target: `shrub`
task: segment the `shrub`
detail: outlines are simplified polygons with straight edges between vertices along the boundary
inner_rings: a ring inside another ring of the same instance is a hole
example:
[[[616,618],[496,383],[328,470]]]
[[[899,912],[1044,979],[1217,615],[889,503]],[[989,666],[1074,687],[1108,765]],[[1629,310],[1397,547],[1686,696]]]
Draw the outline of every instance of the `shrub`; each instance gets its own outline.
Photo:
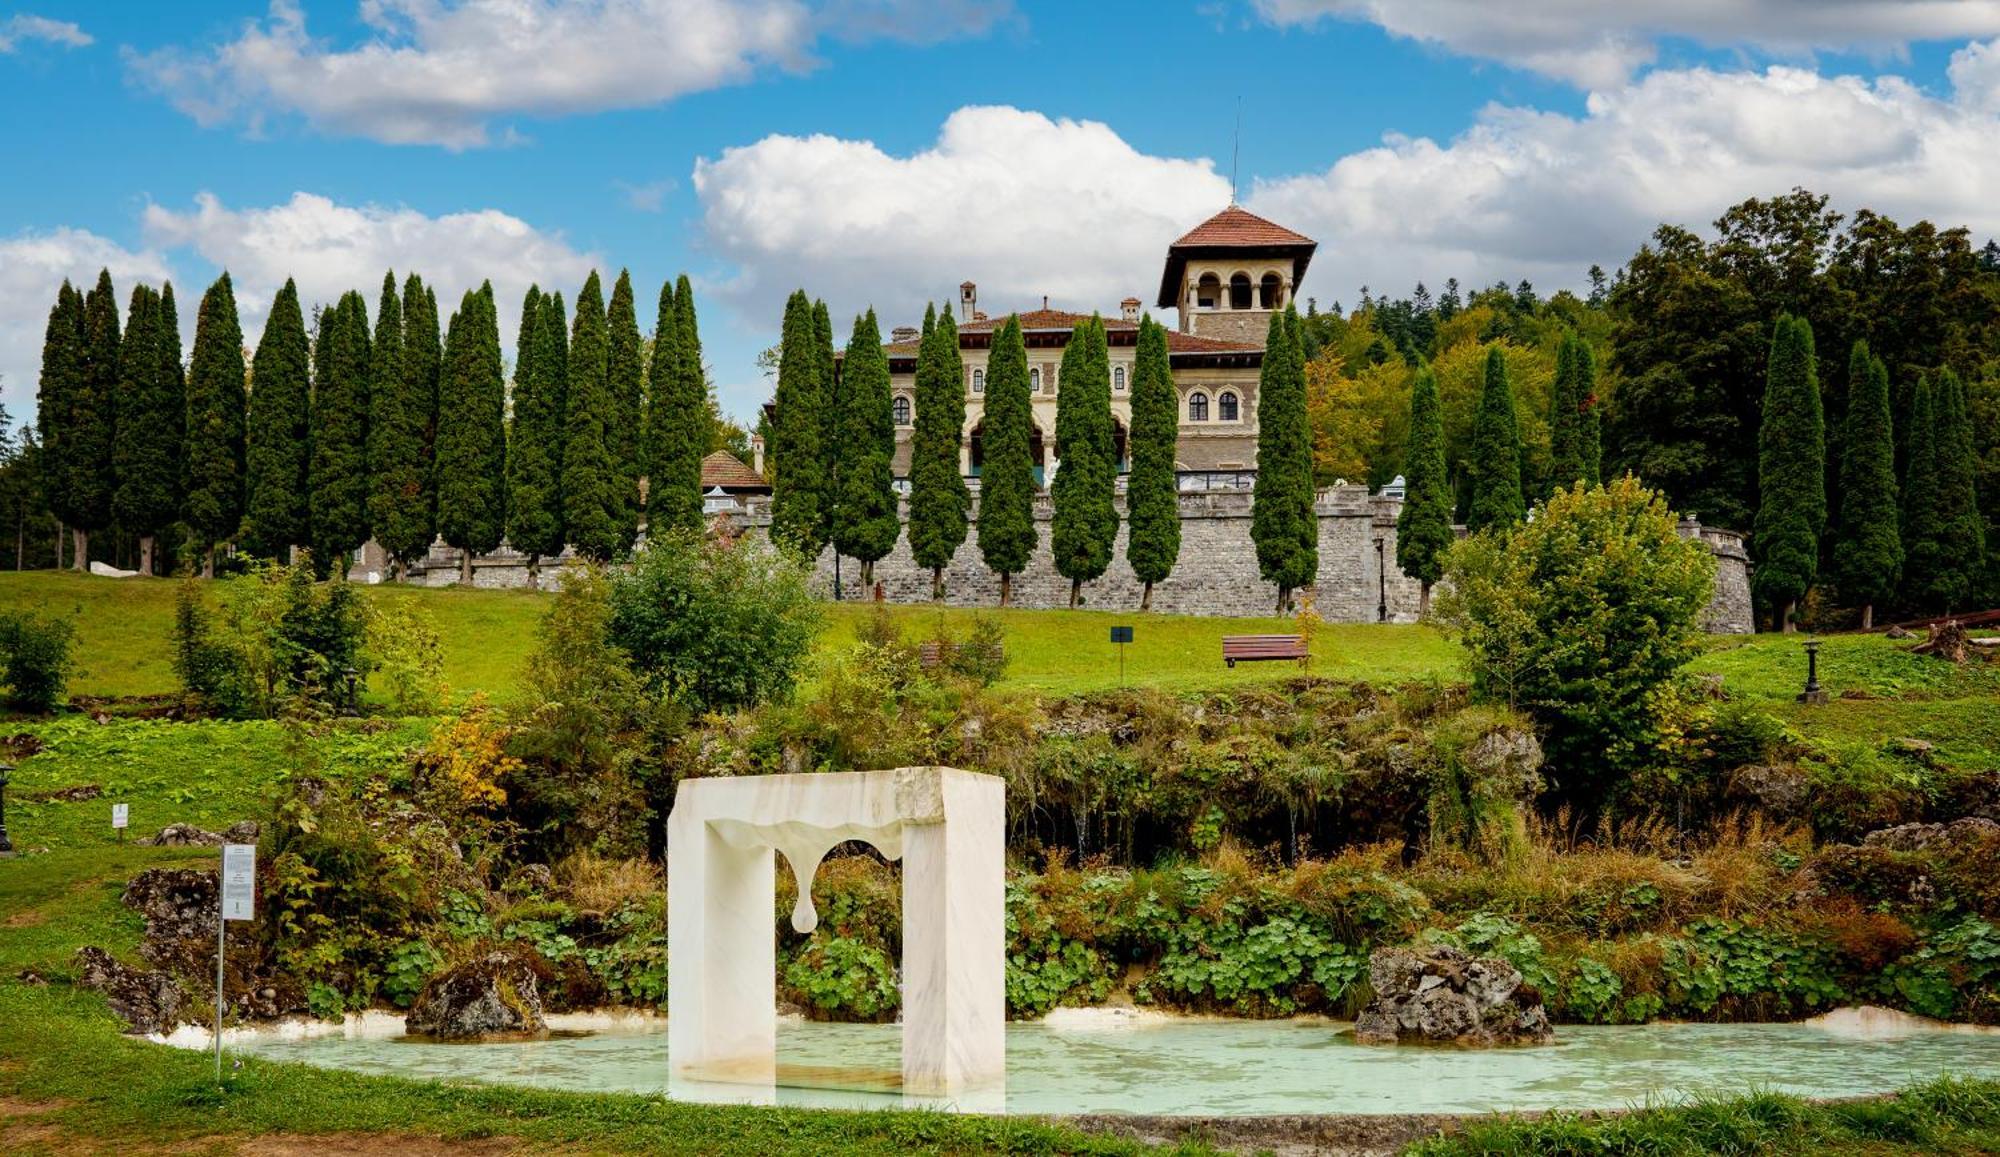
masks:
[[[1628,476],[1607,486],[1559,491],[1524,524],[1489,530],[1456,544],[1448,558],[1449,587],[1440,600],[1440,619],[1468,651],[1475,693],[1529,712],[1542,731],[1551,782],[1561,797],[1592,810],[1602,805],[1629,774],[1655,758],[1663,723],[1676,699],[1675,677],[1701,646],[1700,620],[1712,594],[1714,561],[1703,544],[1682,539],[1664,499]]]
[[[846,937],[834,936],[812,939],[784,970],[786,991],[809,1010],[829,1018],[838,1015],[839,1019],[871,1021],[889,1020],[900,1005],[900,993],[896,984],[894,965],[881,949]]]
[[[443,651],[434,616],[413,602],[401,600],[376,605],[365,634],[367,650],[388,689],[390,706],[395,715],[435,715],[450,692],[443,678]]]
[[[17,710],[39,714],[52,710],[61,698],[72,662],[71,650],[75,628],[68,619],[32,613],[12,612],[0,615],[0,680],[4,680],[7,703]]]
[[[303,557],[289,566],[259,564],[246,575],[208,584],[220,591],[220,612],[210,613],[201,590],[184,585],[176,615],[175,666],[186,695],[208,708],[228,715],[272,717],[353,705],[351,693],[368,666],[364,648],[368,610],[356,590],[346,581],[315,582],[310,559]]]
[[[789,698],[822,618],[808,588],[805,564],[755,539],[712,540],[695,533],[675,533],[650,541],[629,569],[611,578],[609,639],[629,656],[634,670],[653,687],[692,710],[702,712],[729,710]]]

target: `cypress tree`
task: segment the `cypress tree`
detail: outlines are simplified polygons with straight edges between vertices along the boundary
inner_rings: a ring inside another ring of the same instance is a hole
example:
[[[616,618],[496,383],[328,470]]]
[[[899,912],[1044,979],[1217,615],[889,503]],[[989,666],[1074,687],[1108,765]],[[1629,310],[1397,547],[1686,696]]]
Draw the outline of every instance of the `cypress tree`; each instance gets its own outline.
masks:
[[[445,543],[461,551],[461,582],[470,585],[472,557],[495,550],[502,541],[505,521],[505,387],[495,306],[489,282],[479,290],[466,292],[448,327],[440,385],[436,447],[439,529]]]
[[[364,503],[369,530],[379,543],[387,517],[395,506],[391,487],[396,484],[385,468],[399,457],[399,442],[407,433],[396,425],[401,419],[404,331],[403,309],[393,271],[387,271],[384,277],[378,301],[367,384],[368,397],[367,438],[365,450],[369,487]]]
[[[1031,400],[1024,337],[1017,316],[1010,316],[994,336],[987,366],[987,390],[982,426],[982,475],[977,521],[978,543],[986,565],[1001,576],[1000,606],[1009,605],[1012,577],[1024,570],[1035,550],[1038,537],[1032,513],[1036,488],[1033,473]]]
[[[813,338],[819,361],[819,380],[821,396],[821,435],[819,444],[822,464],[822,479],[820,492],[821,542],[832,543],[845,468],[839,442],[841,406],[841,368],[834,352],[833,333],[826,303],[821,299],[813,303]],[[834,561],[838,568],[838,552]]]
[[[1566,489],[1579,480],[1592,487],[1599,483],[1599,435],[1594,393],[1594,360],[1589,346],[1573,332],[1567,332],[1558,349],[1556,377],[1552,387],[1550,404],[1551,458],[1550,490]]]
[[[1262,577],[1278,587],[1277,613],[1282,614],[1291,606],[1293,590],[1316,581],[1318,532],[1312,466],[1311,434],[1307,416],[1303,355],[1295,311],[1272,313],[1259,380],[1258,470],[1254,486],[1251,532]]]
[[[120,356],[119,416],[114,439],[113,464],[116,483],[111,510],[119,524],[140,536],[140,574],[153,574],[156,535],[177,517],[177,460],[183,405],[175,379],[166,373],[160,351],[162,315],[159,293],[142,285],[133,290]]]
[[[822,501],[825,480],[821,450],[824,399],[812,303],[801,288],[788,297],[783,320],[768,469],[773,490],[771,539],[809,559],[817,557],[824,543]]]
[[[1816,576],[1820,537],[1826,525],[1825,464],[1825,435],[1811,327],[1806,320],[1786,314],[1778,318],[1770,351],[1759,438],[1759,502],[1752,539],[1759,558],[1752,585],[1757,596],[1777,610],[1782,631],[1793,631],[1797,604],[1811,587]]]
[[[435,298],[414,272],[404,279],[400,304],[395,313],[401,323],[393,358],[382,349],[387,327],[378,316],[374,374],[370,392],[371,412],[369,452],[372,487],[369,514],[375,538],[392,560],[397,578],[405,577],[410,563],[426,554],[436,536],[436,484],[433,462],[440,350]],[[387,317],[393,283],[385,279],[382,312]]]
[[[309,471],[310,537],[316,571],[344,576],[349,558],[368,538],[367,500],[369,489],[366,455],[369,376],[372,358],[365,301],[358,292],[348,291],[321,319],[321,332],[314,350],[314,380],[311,405]]]
[[[935,316],[927,308],[925,337],[919,353],[910,475],[910,536],[913,559],[933,572],[933,598],[944,597],[944,571],[967,538],[970,497],[959,462],[966,410],[962,362],[955,323],[948,308]]]
[[[171,523],[179,519],[183,500],[182,481],[185,475],[186,439],[186,389],[182,342],[178,326],[178,312],[172,282],[166,281],[162,285],[157,298],[159,316],[155,354],[158,360],[160,379],[172,393],[175,409],[167,422],[173,434],[169,473],[175,506],[167,521]]]
[[[1427,364],[1418,369],[1412,388],[1404,502],[1397,521],[1397,562],[1401,571],[1420,582],[1419,617],[1428,617],[1432,588],[1443,575],[1445,554],[1455,541],[1452,519],[1452,492],[1447,470],[1441,407],[1435,375]]]
[[[1838,482],[1840,504],[1838,544],[1833,552],[1841,596],[1862,606],[1862,629],[1872,629],[1874,605],[1890,599],[1897,589],[1903,560],[1888,373],[1882,360],[1873,357],[1866,340],[1855,341],[1850,354],[1849,387]]]
[[[84,296],[80,363],[68,412],[52,461],[58,481],[51,504],[61,520],[71,528],[75,555],[74,569],[87,570],[90,533],[110,526],[116,481],[113,463],[119,378],[119,307],[108,270],[102,270],[95,287]]]
[[[559,477],[554,442],[556,420],[548,346],[549,338],[539,286],[530,286],[523,301],[518,332],[508,456],[509,494],[509,521],[507,537],[514,549],[528,556],[528,587],[538,589],[540,557],[559,555],[564,545],[560,517]]]
[[[1951,368],[1940,369],[1934,388],[1933,404],[1936,428],[1936,459],[1940,541],[1944,549],[1942,574],[1948,577],[1938,590],[1947,613],[1958,608],[1975,591],[1985,559],[1985,525],[1978,507],[1976,452],[1964,385]]]
[[[275,296],[251,364],[251,383],[247,403],[245,512],[239,538],[244,548],[259,557],[286,561],[291,547],[310,543],[309,435],[310,427],[310,385],[309,344],[295,284],[289,279]]]
[[[580,292],[573,321],[567,357],[566,437],[562,473],[563,517],[570,541],[580,555],[603,562],[617,556],[623,548],[622,529],[623,508],[617,488],[617,465],[608,425],[613,408],[608,380],[608,339],[600,280],[593,271]]]
[[[1476,413],[1470,470],[1474,490],[1466,524],[1473,531],[1512,525],[1525,517],[1525,504],[1521,478],[1521,443],[1513,394],[1503,353],[1497,344],[1489,349],[1480,403]]]
[[[236,535],[244,513],[245,425],[246,393],[242,333],[229,275],[225,272],[203,294],[187,378],[187,442],[184,485],[184,517],[204,555],[203,576],[214,577],[214,547]]]
[[[1054,506],[1050,546],[1056,571],[1071,580],[1070,607],[1080,605],[1082,583],[1101,577],[1112,559],[1118,520],[1115,504],[1116,455],[1110,403],[1110,379],[1106,333],[1100,317],[1075,325],[1060,364],[1056,438],[1059,466],[1050,490]]]
[[[618,553],[628,551],[636,540],[642,506],[640,480],[647,472],[643,456],[644,389],[645,369],[630,272],[622,269],[611,295],[607,315],[607,374],[611,411],[606,431],[615,465],[617,491],[625,512],[620,517],[619,530],[622,540]]]
[[[1602,410],[1596,387],[1595,357],[1589,344],[1579,338],[1574,356],[1576,377],[1572,393],[1578,407],[1576,442],[1582,470],[1580,477],[1587,485],[1593,488],[1602,484]]]
[[[863,587],[873,585],[873,564],[891,551],[901,530],[893,473],[894,429],[890,409],[890,375],[873,309],[857,319],[845,355],[839,446],[843,464],[842,489],[833,539],[838,552],[861,561]]]
[[[1173,384],[1165,327],[1146,316],[1140,322],[1131,392],[1130,469],[1127,491],[1128,521],[1127,557],[1136,577],[1144,584],[1140,610],[1149,610],[1153,586],[1171,575],[1182,543],[1177,478],[1175,466],[1179,427],[1178,396]]]
[[[67,523],[68,497],[65,490],[64,453],[68,450],[77,399],[83,391],[84,355],[84,299],[66,279],[60,288],[47,323],[38,392],[38,425],[42,443],[40,480],[45,501],[61,522]],[[60,568],[62,543],[59,530],[56,545],[56,565]],[[79,569],[87,565],[80,555],[76,562]]]
[[[1905,589],[1920,606],[1930,610],[1942,609],[1958,592],[1949,566],[1950,548],[1941,538],[1945,519],[1939,480],[1939,433],[1935,392],[1929,374],[1922,374],[1911,393],[1908,408],[1908,429],[1905,441],[1907,459],[1901,494]]]
[[[655,365],[664,373],[656,379],[652,402],[654,455],[649,467],[649,525],[664,530],[699,528],[703,523],[701,465],[709,444],[709,412],[693,293],[689,280],[683,273],[669,296],[663,289],[659,336],[671,335],[671,346],[655,352]]]
[[[540,370],[547,385],[549,399],[546,409],[550,426],[549,444],[555,469],[555,491],[560,496],[563,463],[567,441],[569,334],[569,320],[562,293],[544,293],[541,298],[541,341],[536,356]],[[567,544],[567,529],[565,525],[561,541]],[[557,517],[561,521],[561,503],[557,502]]]
[[[669,408],[674,389],[673,382],[679,355],[680,333],[673,281],[663,281],[656,305],[656,319],[649,353],[645,389],[642,438],[643,472],[647,479],[648,506],[658,486],[657,478],[664,440],[673,438],[673,424]],[[647,520],[649,533],[657,521],[657,512],[649,511]]]

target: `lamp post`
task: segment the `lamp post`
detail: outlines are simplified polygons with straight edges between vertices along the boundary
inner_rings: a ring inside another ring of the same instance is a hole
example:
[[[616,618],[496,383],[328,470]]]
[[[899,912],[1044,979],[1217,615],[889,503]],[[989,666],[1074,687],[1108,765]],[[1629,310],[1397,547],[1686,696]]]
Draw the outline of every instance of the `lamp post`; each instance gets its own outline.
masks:
[[[1388,614],[1386,599],[1386,539],[1382,536],[1376,536],[1374,543],[1378,558],[1378,622],[1386,623]]]
[[[1808,659],[1808,669],[1806,683],[1803,690],[1797,697],[1798,702],[1809,704],[1823,704],[1828,702],[1829,696],[1819,683],[1817,676],[1817,655],[1822,642],[1816,638],[1809,638],[1803,643]]]
[[[0,763],[0,856],[11,856],[15,852],[8,836],[5,821],[5,790],[14,767],[10,764]]]

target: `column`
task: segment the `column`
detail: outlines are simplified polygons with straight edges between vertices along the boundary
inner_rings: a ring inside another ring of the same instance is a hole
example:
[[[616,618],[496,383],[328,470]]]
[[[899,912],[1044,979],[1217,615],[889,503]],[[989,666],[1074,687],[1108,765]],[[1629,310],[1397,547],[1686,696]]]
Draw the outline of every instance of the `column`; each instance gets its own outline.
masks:
[[[904,1009],[902,1060],[905,1093],[921,1095],[952,1095],[998,1083],[1005,1074],[1004,785],[997,778],[948,769],[942,771],[943,823],[906,823],[903,831]]]

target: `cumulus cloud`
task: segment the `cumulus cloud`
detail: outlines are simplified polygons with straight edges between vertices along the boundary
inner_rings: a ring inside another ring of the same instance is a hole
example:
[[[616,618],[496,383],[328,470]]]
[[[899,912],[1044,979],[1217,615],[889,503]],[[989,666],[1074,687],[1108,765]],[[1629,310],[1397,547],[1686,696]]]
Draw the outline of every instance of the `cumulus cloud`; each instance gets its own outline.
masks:
[[[437,144],[456,150],[516,139],[512,127],[493,123],[509,116],[551,117],[663,103],[692,92],[740,83],[772,68],[795,71],[811,66],[813,45],[824,32],[851,38],[896,37],[918,41],[984,30],[1012,10],[1007,0],[948,0],[941,9],[907,0],[841,0],[819,13],[800,0],[362,0],[359,11],[371,37],[351,47],[334,47],[308,34],[306,13],[297,0],[272,0],[268,18],[248,22],[234,39],[209,49],[170,48],[126,57],[133,76],[206,126],[241,121],[257,132],[269,114],[298,115],[325,131],[402,144]]]
[[[463,293],[491,279],[499,302],[502,338],[510,350],[519,301],[531,283],[560,287],[571,294],[595,265],[595,256],[574,250],[558,235],[542,231],[515,217],[492,209],[432,216],[406,208],[342,205],[320,195],[298,192],[282,204],[256,208],[230,208],[212,194],[200,194],[191,210],[178,211],[154,204],[144,211],[142,222],[147,239],[156,249],[193,251],[209,265],[230,271],[247,336],[254,342],[274,295],[288,277],[295,280],[304,303],[331,303],[350,288],[362,291],[372,314],[384,271],[418,272],[438,294],[441,321],[456,309]]]
[[[132,251],[100,235],[82,229],[60,228],[44,232],[28,232],[0,239],[0,400],[18,422],[33,413],[39,378],[40,355],[49,311],[64,279],[84,289],[94,284],[100,269],[109,269],[122,295],[135,279],[157,283],[171,275],[164,256],[153,250]]]
[[[1484,0],[1251,0],[1257,14],[1278,26],[1310,26],[1333,18],[1376,24],[1391,34],[1435,45],[1456,53],[1492,59],[1595,89],[1616,87],[1656,57],[1655,43],[1664,38],[1688,39],[1710,47],[1746,45],[1777,53],[1802,54],[1817,50],[1899,51],[1914,42],[2000,35],[2000,1],[1979,0],[1540,0],[1533,4],[1497,4]]]
[[[0,55],[15,52],[22,43],[29,41],[41,41],[67,48],[87,47],[95,40],[75,22],[62,21],[22,12],[0,23]]]
[[[1167,242],[1227,203],[1230,183],[1208,161],[1141,154],[1103,123],[1058,119],[1009,107],[967,107],[950,115],[933,146],[908,156],[891,156],[869,141],[775,135],[697,162],[694,178],[705,245],[734,268],[734,276],[717,289],[752,317],[778,318],[785,295],[800,284],[826,298],[838,319],[873,305],[887,328],[919,318],[925,300],[954,299],[958,282],[972,278],[989,313],[1038,304],[1044,293],[1059,307],[1111,310],[1127,294],[1151,299]]]

